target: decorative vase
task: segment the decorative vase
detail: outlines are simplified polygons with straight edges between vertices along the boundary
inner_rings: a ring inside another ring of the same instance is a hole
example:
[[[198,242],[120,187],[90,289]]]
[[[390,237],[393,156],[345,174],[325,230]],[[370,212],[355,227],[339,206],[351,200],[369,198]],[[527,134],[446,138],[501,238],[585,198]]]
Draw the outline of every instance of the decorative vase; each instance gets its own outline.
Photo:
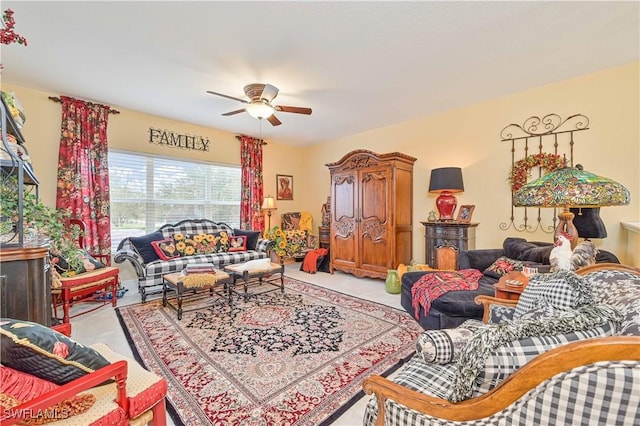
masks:
[[[430,211],[427,220],[429,222],[435,222],[437,220],[436,215],[434,211]]]
[[[401,283],[398,274],[398,270],[388,270],[387,277],[385,283],[385,289],[388,293],[393,294],[399,294],[401,291]]]

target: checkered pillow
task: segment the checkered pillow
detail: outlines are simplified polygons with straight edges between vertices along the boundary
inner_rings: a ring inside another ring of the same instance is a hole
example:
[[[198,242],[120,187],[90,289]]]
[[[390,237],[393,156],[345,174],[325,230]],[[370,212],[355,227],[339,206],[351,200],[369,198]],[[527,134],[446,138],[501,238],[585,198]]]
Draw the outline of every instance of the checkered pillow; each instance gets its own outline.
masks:
[[[482,322],[475,320],[468,320],[456,328],[452,329],[432,330],[425,331],[419,335],[416,341],[416,353],[427,363],[446,364],[458,359],[460,352],[464,347],[477,329],[485,326]]]
[[[524,313],[542,305],[546,305],[558,310],[567,310],[572,309],[592,303],[593,298],[591,288],[586,280],[572,271],[557,271],[557,272],[546,274],[537,274],[532,276],[528,284],[521,295],[514,311],[513,318],[515,320],[519,319]]]
[[[640,274],[627,271],[603,270],[591,273],[585,276],[585,280],[590,284],[594,295],[594,299],[600,302],[614,307],[622,313],[623,317],[620,335],[640,335],[640,299],[637,294],[640,294]]]

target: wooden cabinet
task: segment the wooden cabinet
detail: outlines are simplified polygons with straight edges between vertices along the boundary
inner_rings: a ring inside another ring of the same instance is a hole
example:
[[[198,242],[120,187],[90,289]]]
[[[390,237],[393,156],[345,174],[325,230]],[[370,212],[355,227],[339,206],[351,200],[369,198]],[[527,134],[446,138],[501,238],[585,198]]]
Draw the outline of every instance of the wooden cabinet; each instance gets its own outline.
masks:
[[[49,264],[48,259],[48,246],[12,248],[1,248],[0,253],[0,316],[35,322],[48,326],[52,325],[52,320]]]
[[[442,246],[456,247],[459,250],[468,250],[475,249],[475,229],[479,223],[434,222],[421,222],[425,227],[425,250],[426,256],[425,263],[433,268],[438,268],[436,260],[436,248]]]
[[[356,150],[346,155],[337,162],[327,164],[331,177],[331,215],[330,236],[331,272],[337,269],[361,277],[386,278],[387,270],[396,268],[399,263],[409,264],[412,258],[413,208],[412,202],[413,188],[413,165],[416,159],[401,153],[378,154],[365,150]]]

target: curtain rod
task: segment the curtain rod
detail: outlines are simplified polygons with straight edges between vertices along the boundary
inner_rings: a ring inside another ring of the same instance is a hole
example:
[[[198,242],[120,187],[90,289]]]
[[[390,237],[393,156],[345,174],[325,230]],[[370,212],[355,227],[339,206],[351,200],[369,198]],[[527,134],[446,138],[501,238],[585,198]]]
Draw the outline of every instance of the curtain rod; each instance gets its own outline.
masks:
[[[267,142],[266,142],[263,140],[257,139],[260,140],[262,145],[268,145]],[[241,141],[241,137],[240,135],[236,135],[235,138],[239,141]]]
[[[62,103],[62,101],[60,98],[52,96],[49,96],[48,99],[50,99],[50,100],[58,103]],[[114,109],[110,107],[109,112],[109,113],[116,114],[120,114],[120,111]]]

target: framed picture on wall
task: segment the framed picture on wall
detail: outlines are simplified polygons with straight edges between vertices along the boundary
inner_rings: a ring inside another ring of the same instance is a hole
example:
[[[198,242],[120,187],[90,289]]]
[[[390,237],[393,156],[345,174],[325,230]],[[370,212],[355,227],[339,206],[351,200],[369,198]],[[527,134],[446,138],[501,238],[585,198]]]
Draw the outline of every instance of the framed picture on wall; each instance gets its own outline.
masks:
[[[471,221],[472,214],[475,208],[475,205],[461,205],[458,214],[457,218],[457,222],[464,223],[470,223]]]
[[[293,200],[293,176],[287,175],[281,175],[277,174],[276,177],[277,183],[276,181],[277,189],[277,200]]]

